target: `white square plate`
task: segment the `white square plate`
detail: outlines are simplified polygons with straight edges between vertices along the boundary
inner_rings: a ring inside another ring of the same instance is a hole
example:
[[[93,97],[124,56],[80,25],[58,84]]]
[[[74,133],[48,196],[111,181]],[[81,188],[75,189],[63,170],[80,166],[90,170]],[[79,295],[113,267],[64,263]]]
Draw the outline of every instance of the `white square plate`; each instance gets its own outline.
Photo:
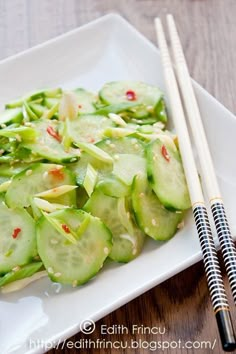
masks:
[[[140,257],[128,264],[108,264],[97,277],[80,288],[61,287],[44,278],[32,284],[19,292],[0,296],[1,323],[0,328],[1,338],[0,353],[44,353],[43,343],[62,340],[76,333],[82,320],[89,319],[97,320],[151,288],[196,262],[201,258],[201,254],[198,239],[191,216],[188,216],[185,227],[172,239],[164,244],[148,240]],[[97,90],[107,81],[127,79],[141,80],[158,86],[165,91],[158,49],[139,33],[120,16],[111,14],[69,33],[1,62],[0,67],[0,104],[32,90],[48,87],[61,86],[65,88],[80,86]],[[234,116],[198,85],[194,84],[215,165],[229,217],[236,213],[235,199],[236,185],[235,177],[236,173],[235,157],[236,145],[236,121]],[[232,231],[236,232],[236,219],[231,218]],[[31,344],[38,340],[43,344],[37,348]]]

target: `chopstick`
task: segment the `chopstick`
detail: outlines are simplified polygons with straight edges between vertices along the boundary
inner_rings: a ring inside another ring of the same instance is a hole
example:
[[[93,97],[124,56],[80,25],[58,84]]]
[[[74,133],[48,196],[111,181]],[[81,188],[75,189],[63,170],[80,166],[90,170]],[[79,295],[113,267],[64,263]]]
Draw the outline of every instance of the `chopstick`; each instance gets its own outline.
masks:
[[[221,273],[215,245],[213,238],[210,224],[201,186],[196,166],[183,108],[177,83],[174,72],[161,21],[159,18],[155,18],[155,25],[160,51],[167,91],[169,98],[172,116],[179,141],[179,146],[182,158],[184,170],[189,190],[193,213],[203,256],[203,260],[212,304],[216,318],[221,339],[223,349],[227,351],[231,351],[235,349],[236,343],[228,302]]]
[[[223,201],[221,195],[216,176],[209,148],[203,126],[196,98],[193,89],[189,73],[183,51],[177,31],[172,14],[167,16],[167,21],[176,69],[177,76],[189,122],[199,158],[204,182],[205,182],[208,197],[211,207],[212,214],[220,244],[225,265],[235,304],[236,304],[236,248],[233,241],[226,214]]]

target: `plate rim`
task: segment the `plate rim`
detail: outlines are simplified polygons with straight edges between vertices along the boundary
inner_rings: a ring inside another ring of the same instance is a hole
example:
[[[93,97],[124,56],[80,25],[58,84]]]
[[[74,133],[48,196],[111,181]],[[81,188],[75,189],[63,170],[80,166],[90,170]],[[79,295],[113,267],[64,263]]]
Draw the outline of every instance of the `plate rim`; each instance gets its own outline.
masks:
[[[141,33],[121,15],[115,12],[111,12],[103,16],[97,18],[58,36],[49,39],[32,47],[0,60],[0,66],[13,62],[19,58],[23,58],[25,56],[42,48],[42,49],[79,32],[87,29],[97,24],[101,24],[112,19],[120,22],[128,28],[140,38],[145,41],[145,43],[159,54],[159,49],[146,37]],[[193,265],[202,259],[201,251],[198,251],[183,261],[173,271],[171,277],[167,274],[158,278],[158,281],[154,278],[146,284],[138,286],[139,288],[125,296],[113,303],[108,304],[107,306],[96,313],[90,319],[95,322],[124,305],[168,279]],[[79,332],[79,321],[76,325],[66,328],[52,337],[48,340],[45,340],[45,345],[48,343],[60,343]],[[221,109],[223,109],[227,114],[229,119],[233,119],[235,123],[236,116],[210,93],[194,80],[192,79],[193,84],[195,88]],[[35,348],[24,353],[27,354],[35,354],[44,353],[43,348]]]

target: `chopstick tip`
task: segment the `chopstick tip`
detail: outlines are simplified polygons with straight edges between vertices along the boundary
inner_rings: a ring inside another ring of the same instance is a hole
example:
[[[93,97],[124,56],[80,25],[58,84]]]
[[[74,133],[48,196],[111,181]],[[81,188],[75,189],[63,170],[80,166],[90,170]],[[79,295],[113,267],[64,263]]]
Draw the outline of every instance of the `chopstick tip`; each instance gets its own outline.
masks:
[[[166,18],[167,20],[168,25],[173,25],[175,21],[174,22],[174,18],[172,14],[167,14]]]
[[[167,19],[173,19],[173,15],[170,13],[169,12],[166,16]]]

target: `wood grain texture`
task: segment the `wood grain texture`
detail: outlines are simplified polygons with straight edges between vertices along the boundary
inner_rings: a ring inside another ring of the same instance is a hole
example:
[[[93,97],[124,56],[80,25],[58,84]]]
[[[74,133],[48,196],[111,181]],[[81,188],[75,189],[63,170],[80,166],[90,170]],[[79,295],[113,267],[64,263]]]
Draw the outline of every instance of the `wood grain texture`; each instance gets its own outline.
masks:
[[[153,23],[154,16],[162,16],[169,12],[174,14],[185,51],[191,74],[197,81],[232,111],[236,114],[236,72],[235,68],[236,58],[236,0],[104,0],[0,0],[0,58],[6,57],[49,39],[83,24],[109,12],[119,12],[141,32],[155,43],[155,35]],[[214,350],[208,349],[191,349],[181,348],[166,349],[164,353],[222,353],[216,325],[209,298],[202,262],[192,267],[153,289],[97,322],[96,330],[91,336],[80,334],[74,336],[71,340],[91,339],[104,338],[108,341],[139,339],[143,341],[177,341],[181,339],[185,341],[217,341]],[[162,335],[100,335],[101,324],[111,325],[118,324],[131,328],[133,324],[148,326],[159,326],[166,333]],[[121,350],[101,349],[78,350],[65,348],[50,351],[50,354],[61,352],[66,353],[113,353],[117,352],[128,353],[153,353],[152,349],[125,349]],[[234,324],[236,328],[236,313],[233,309]],[[229,295],[229,285],[225,276],[226,287]],[[229,296],[232,308],[234,308],[231,296]]]

